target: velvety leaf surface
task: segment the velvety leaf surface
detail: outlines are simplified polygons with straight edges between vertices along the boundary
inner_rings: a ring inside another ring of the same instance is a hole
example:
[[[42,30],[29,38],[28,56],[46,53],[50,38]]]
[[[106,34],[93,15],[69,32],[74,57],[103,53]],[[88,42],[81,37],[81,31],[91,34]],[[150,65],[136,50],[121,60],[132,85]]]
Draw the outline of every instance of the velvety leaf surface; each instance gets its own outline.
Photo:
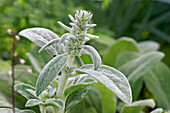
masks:
[[[49,98],[51,99],[47,99],[43,104],[43,105],[52,106],[56,106],[64,110],[64,104],[62,100],[61,99]]]
[[[137,58],[128,62],[120,67],[119,70],[125,74],[127,77],[128,75],[128,80],[129,80],[134,83],[137,80],[146,72],[155,65],[155,63],[160,61],[164,56],[164,54],[160,52],[158,52],[154,51],[156,52],[151,52],[144,54]]]
[[[83,45],[82,48],[83,48],[82,51],[84,53],[91,55],[91,56],[93,60],[94,68],[95,70],[98,69],[101,64],[101,58],[97,51],[91,46],[87,45]]]
[[[29,99],[25,105],[25,107],[31,107],[42,104],[43,102],[37,99]]]
[[[130,104],[132,100],[132,98],[131,89],[128,81],[124,75],[124,74],[113,68],[108,66],[102,65],[97,69],[99,70],[93,70],[93,65],[89,64],[90,65],[85,65],[83,66],[79,69],[76,70],[82,72],[89,74],[96,79],[101,83],[103,84],[110,90],[114,93],[124,102],[128,104]]]
[[[147,100],[142,100],[136,101],[129,105],[125,105],[121,112],[122,113],[140,113],[145,107],[149,107],[154,108],[155,106],[155,101],[154,103],[153,99],[145,99]]]
[[[144,78],[145,84],[149,91],[152,93],[156,100],[157,105],[159,106],[157,107],[160,107],[164,109],[170,109],[170,92],[169,88],[170,84],[170,71],[169,69],[164,63],[160,62],[156,64],[153,68],[153,69],[148,72],[144,74]]]
[[[32,86],[27,84],[20,83],[22,84],[19,84],[15,85],[14,89],[15,87],[15,91],[16,91],[26,98],[29,99],[34,99],[38,98],[36,97],[28,91],[26,90],[29,89],[34,90],[36,89]]]
[[[162,113],[163,111],[163,109],[162,108],[158,108],[154,110],[149,113]],[[165,113],[166,113],[166,112],[165,111]]]
[[[66,101],[65,110],[66,111],[67,111],[78,103],[84,98],[88,91],[89,87],[87,86],[82,86],[84,87],[80,87],[80,88],[69,95]]]
[[[136,43],[133,39],[129,38],[122,38],[118,40],[117,40],[111,47],[106,54],[104,58],[104,63],[107,65],[111,66],[115,66],[116,59],[118,55],[122,52],[128,51],[139,52],[139,50]]]
[[[83,86],[89,85],[95,83],[97,83],[97,81],[93,79],[90,75],[84,74],[80,75],[77,75],[79,76],[69,78],[67,84],[67,86],[65,90],[64,94],[66,97],[71,93],[79,88]]]
[[[3,113],[13,113],[13,110],[9,108],[0,108],[0,112]],[[15,112],[18,113],[36,113],[32,110],[22,110],[16,109]]]
[[[60,55],[56,57],[55,57],[45,65],[38,78],[36,85],[36,93],[38,97],[45,89],[53,80],[58,74],[64,66],[67,60],[68,56],[65,55],[65,54],[61,54],[63,55]]]
[[[23,30],[19,32],[19,35],[25,37],[30,40],[36,44],[41,47],[43,46],[49,41],[56,38],[59,38],[56,34],[49,30],[45,28],[29,28],[24,30]],[[48,51],[53,57],[53,55],[57,55],[57,51],[55,50],[53,46],[51,46],[45,49]]]

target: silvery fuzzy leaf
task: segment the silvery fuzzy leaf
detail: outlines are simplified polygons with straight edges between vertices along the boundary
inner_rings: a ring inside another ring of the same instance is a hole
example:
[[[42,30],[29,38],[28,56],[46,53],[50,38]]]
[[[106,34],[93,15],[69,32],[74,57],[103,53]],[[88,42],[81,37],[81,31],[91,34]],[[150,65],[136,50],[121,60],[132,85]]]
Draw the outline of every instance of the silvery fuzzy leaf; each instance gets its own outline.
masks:
[[[122,109],[120,113],[133,113],[131,112],[137,113],[141,112],[145,107],[149,107],[154,108],[155,107],[155,103],[153,99],[144,99],[146,100],[142,100],[136,101],[134,102],[129,105],[124,105],[126,106],[122,107]]]
[[[43,102],[37,99],[30,99],[26,102],[25,107],[31,107],[42,104]]]
[[[131,89],[129,83],[124,74],[115,69],[115,68],[104,65],[101,65],[97,70],[93,70],[93,65],[89,64],[87,65],[85,65],[78,69],[76,69],[77,71],[86,73],[92,76],[93,77],[108,88],[110,90],[114,93],[124,102],[128,104],[130,104],[132,100],[132,96]]]
[[[41,47],[43,46],[50,41],[50,40],[59,38],[56,34],[49,30],[44,28],[29,28],[24,30],[23,30],[19,32],[19,35],[25,37],[30,40],[36,44]],[[51,46],[45,49],[53,56],[57,54],[57,52],[53,46]]]
[[[68,14],[70,15],[68,15],[70,19],[72,22],[77,23],[77,22],[72,15]]]
[[[45,101],[43,104],[43,105],[50,106],[56,106],[63,110],[64,110],[65,106],[62,100],[60,99],[51,98],[46,100]]]
[[[37,97],[32,94],[28,91],[27,90],[29,89],[34,90],[36,89],[32,86],[27,84],[20,83],[20,84],[15,85],[14,89],[15,87],[15,91],[16,91],[26,98],[29,99],[36,99]]]
[[[45,65],[40,74],[37,81],[36,86],[36,92],[37,96],[39,96],[54,79],[58,74],[64,66],[68,58],[69,57],[64,54],[62,54],[60,55],[56,57],[55,57]]]
[[[83,45],[82,47],[82,51],[80,52],[91,55],[92,59],[93,59],[94,67],[95,70],[98,69],[101,64],[101,58],[97,51],[91,46],[87,45]]]
[[[13,109],[7,108],[0,108],[0,113],[13,113]],[[20,110],[16,108],[15,111],[17,113],[36,113],[32,110],[28,110],[26,109],[24,110]]]
[[[70,33],[66,33],[62,35],[61,38],[61,43],[62,43],[67,39],[70,37],[74,37],[75,36]]]
[[[98,39],[100,37],[90,34],[85,34],[86,37],[94,39]]]
[[[159,43],[152,41],[143,41],[139,43],[138,42],[138,47],[142,53],[145,53],[158,50],[160,46]]]
[[[70,27],[68,27],[61,22],[59,20],[58,23],[60,25],[66,30],[70,32],[72,31]]]
[[[60,39],[53,39],[48,42],[43,46],[41,48],[38,52],[40,52],[44,50],[46,48],[48,47],[46,46],[49,46],[55,43],[60,42]]]
[[[74,91],[83,86],[84,86],[92,84],[97,83],[97,81],[93,79],[90,75],[86,74],[82,74],[74,77],[69,78],[67,82],[67,85],[64,93],[65,97],[66,97]]]
[[[162,113],[163,111],[163,109],[162,108],[158,108],[154,110],[149,113]]]

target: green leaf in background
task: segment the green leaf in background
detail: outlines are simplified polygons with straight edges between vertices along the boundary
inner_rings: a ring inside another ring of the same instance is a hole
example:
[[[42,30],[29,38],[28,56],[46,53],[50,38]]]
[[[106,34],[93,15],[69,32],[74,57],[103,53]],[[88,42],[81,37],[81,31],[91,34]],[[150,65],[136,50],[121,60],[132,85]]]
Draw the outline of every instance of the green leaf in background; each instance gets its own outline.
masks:
[[[93,61],[90,55],[86,54],[81,54],[81,56],[80,57],[84,64],[93,64]]]
[[[83,75],[79,75],[74,77],[69,78],[68,82],[67,83],[68,86],[66,88],[64,93],[65,97],[66,97],[74,91],[80,88],[80,87],[92,84],[97,83],[97,81],[93,79],[90,75],[85,74],[81,74]]]
[[[152,68],[153,69],[144,74],[144,76],[143,76],[145,84],[149,91],[152,93],[156,100],[156,102],[159,108],[160,107],[164,109],[170,109],[170,92],[169,88],[170,84],[170,72],[169,68],[163,63],[161,62],[158,63]]]
[[[87,54],[91,55],[91,56],[93,60],[94,68],[95,70],[98,69],[101,64],[101,58],[97,51],[91,46],[87,45],[83,45],[82,48],[82,52]]]
[[[1,92],[0,94],[0,108],[5,107],[12,107],[12,106],[8,101],[2,94]]]
[[[136,52],[121,52],[116,59],[115,66],[117,68],[121,67],[124,63],[125,64],[130,61],[134,59],[139,57],[140,55],[140,53]]]
[[[115,66],[116,59],[118,55],[122,52],[128,51],[139,52],[139,50],[135,41],[136,40],[134,40],[130,38],[122,38],[118,40],[114,43],[106,54],[104,58],[104,63],[107,65],[111,66]]]
[[[19,31],[19,35],[25,37],[30,40],[36,44],[41,47],[43,46],[51,40],[54,39],[59,38],[56,34],[49,30],[44,28],[30,28],[23,30],[20,32]],[[47,47],[46,49],[52,56],[57,55],[57,51],[55,50],[53,46],[49,46],[51,47]]]
[[[7,70],[11,70],[11,66],[9,62],[4,61],[0,61],[0,72],[7,71]]]
[[[146,72],[151,68],[164,57],[164,54],[160,52],[152,51],[154,52],[151,52],[144,54],[137,58],[128,62],[120,67],[119,70],[125,74],[127,77],[128,75],[128,80],[129,80],[134,83]]]
[[[102,95],[102,99],[103,113],[115,113],[116,111],[116,101],[115,96],[110,90],[106,88],[103,84],[99,83],[101,95]]]
[[[71,108],[77,104],[84,98],[88,91],[89,87],[88,86],[84,86],[80,88],[69,95],[66,101],[65,107],[65,111],[67,111]]]
[[[53,80],[59,73],[64,66],[67,60],[68,56],[65,55],[65,54],[61,54],[63,55],[60,55],[56,57],[55,57],[45,65],[45,66],[41,72],[38,78],[36,85],[36,93],[38,97],[46,88]]]
[[[140,48],[141,53],[145,53],[158,50],[160,46],[159,43],[152,41],[142,41],[144,42],[139,42],[138,45],[139,50]]]
[[[13,113],[13,110],[9,108],[0,108],[0,112],[3,113]],[[36,113],[32,110],[23,110],[15,109],[15,112],[18,113]]]
[[[39,63],[35,57],[30,53],[26,53],[26,54],[28,57],[33,67],[34,67],[36,71],[40,73],[41,71],[41,67]]]
[[[86,110],[85,113],[97,113],[95,109],[94,108],[90,108]]]
[[[102,65],[97,69],[99,70],[93,70],[93,65],[89,64],[90,65],[86,65],[82,66],[79,70],[78,68],[77,71],[82,72],[89,74],[96,79],[114,93],[124,102],[128,104],[130,104],[132,100],[132,98],[131,89],[128,81],[124,75],[120,72],[117,70],[113,68],[108,66]]]
[[[26,98],[29,99],[37,99],[37,97],[36,97],[28,91],[26,90],[29,89],[34,90],[36,89],[32,86],[27,84],[20,83],[22,84],[19,84],[15,85],[14,89],[15,87],[15,91],[16,91]]]
[[[156,108],[156,109],[150,112],[151,113],[162,113],[163,111],[163,109],[161,108]],[[165,113],[166,113],[166,112],[165,111]]]
[[[147,100],[142,100],[136,101],[132,103],[129,105],[125,105],[121,111],[120,113],[140,113],[145,107],[149,107],[154,108],[155,107],[155,103],[153,99],[145,99]]]

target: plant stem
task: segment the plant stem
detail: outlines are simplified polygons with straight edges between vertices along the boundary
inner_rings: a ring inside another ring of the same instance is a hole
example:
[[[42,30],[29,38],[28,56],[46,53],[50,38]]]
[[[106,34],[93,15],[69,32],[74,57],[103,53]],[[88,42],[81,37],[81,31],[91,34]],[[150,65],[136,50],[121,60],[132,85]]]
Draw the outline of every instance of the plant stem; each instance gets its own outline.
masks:
[[[12,103],[13,113],[15,113],[15,90],[14,89],[15,81],[14,68],[15,70],[16,57],[14,55],[16,47],[16,42],[15,35],[13,32],[13,39],[12,46],[11,51],[12,49],[12,56],[13,54],[12,59]]]
[[[41,105],[39,106],[40,108],[41,113],[46,113],[46,108],[48,107]]]
[[[59,83],[57,93],[57,97],[63,100],[63,101],[65,105],[64,91],[66,83],[67,83],[68,77],[64,72],[63,70],[59,81]],[[69,57],[66,64],[67,66],[71,66],[74,60],[75,56],[69,55]],[[60,109],[56,109],[55,112],[58,113],[64,113],[64,111]]]

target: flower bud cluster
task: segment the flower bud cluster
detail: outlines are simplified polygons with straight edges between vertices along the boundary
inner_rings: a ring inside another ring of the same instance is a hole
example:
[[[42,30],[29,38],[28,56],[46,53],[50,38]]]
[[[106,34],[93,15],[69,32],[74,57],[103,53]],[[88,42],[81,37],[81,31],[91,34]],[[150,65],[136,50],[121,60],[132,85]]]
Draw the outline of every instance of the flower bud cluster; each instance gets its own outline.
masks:
[[[75,69],[76,69],[75,65],[71,65],[73,66],[65,66],[64,71],[66,75],[68,75],[74,73]]]
[[[65,51],[69,53],[70,54],[78,56],[80,55],[81,45],[82,45],[88,40],[91,38],[97,38],[99,37],[89,34],[87,34],[87,30],[91,27],[93,27],[97,25],[95,24],[88,24],[89,20],[91,19],[93,15],[91,13],[84,10],[79,10],[81,11],[77,11],[75,15],[75,19],[73,16],[69,15],[69,17],[72,22],[69,24],[73,27],[72,28],[68,27],[62,23],[60,22],[58,22],[63,28],[70,32],[69,35],[67,35],[68,38],[66,39],[64,43],[65,47]]]

